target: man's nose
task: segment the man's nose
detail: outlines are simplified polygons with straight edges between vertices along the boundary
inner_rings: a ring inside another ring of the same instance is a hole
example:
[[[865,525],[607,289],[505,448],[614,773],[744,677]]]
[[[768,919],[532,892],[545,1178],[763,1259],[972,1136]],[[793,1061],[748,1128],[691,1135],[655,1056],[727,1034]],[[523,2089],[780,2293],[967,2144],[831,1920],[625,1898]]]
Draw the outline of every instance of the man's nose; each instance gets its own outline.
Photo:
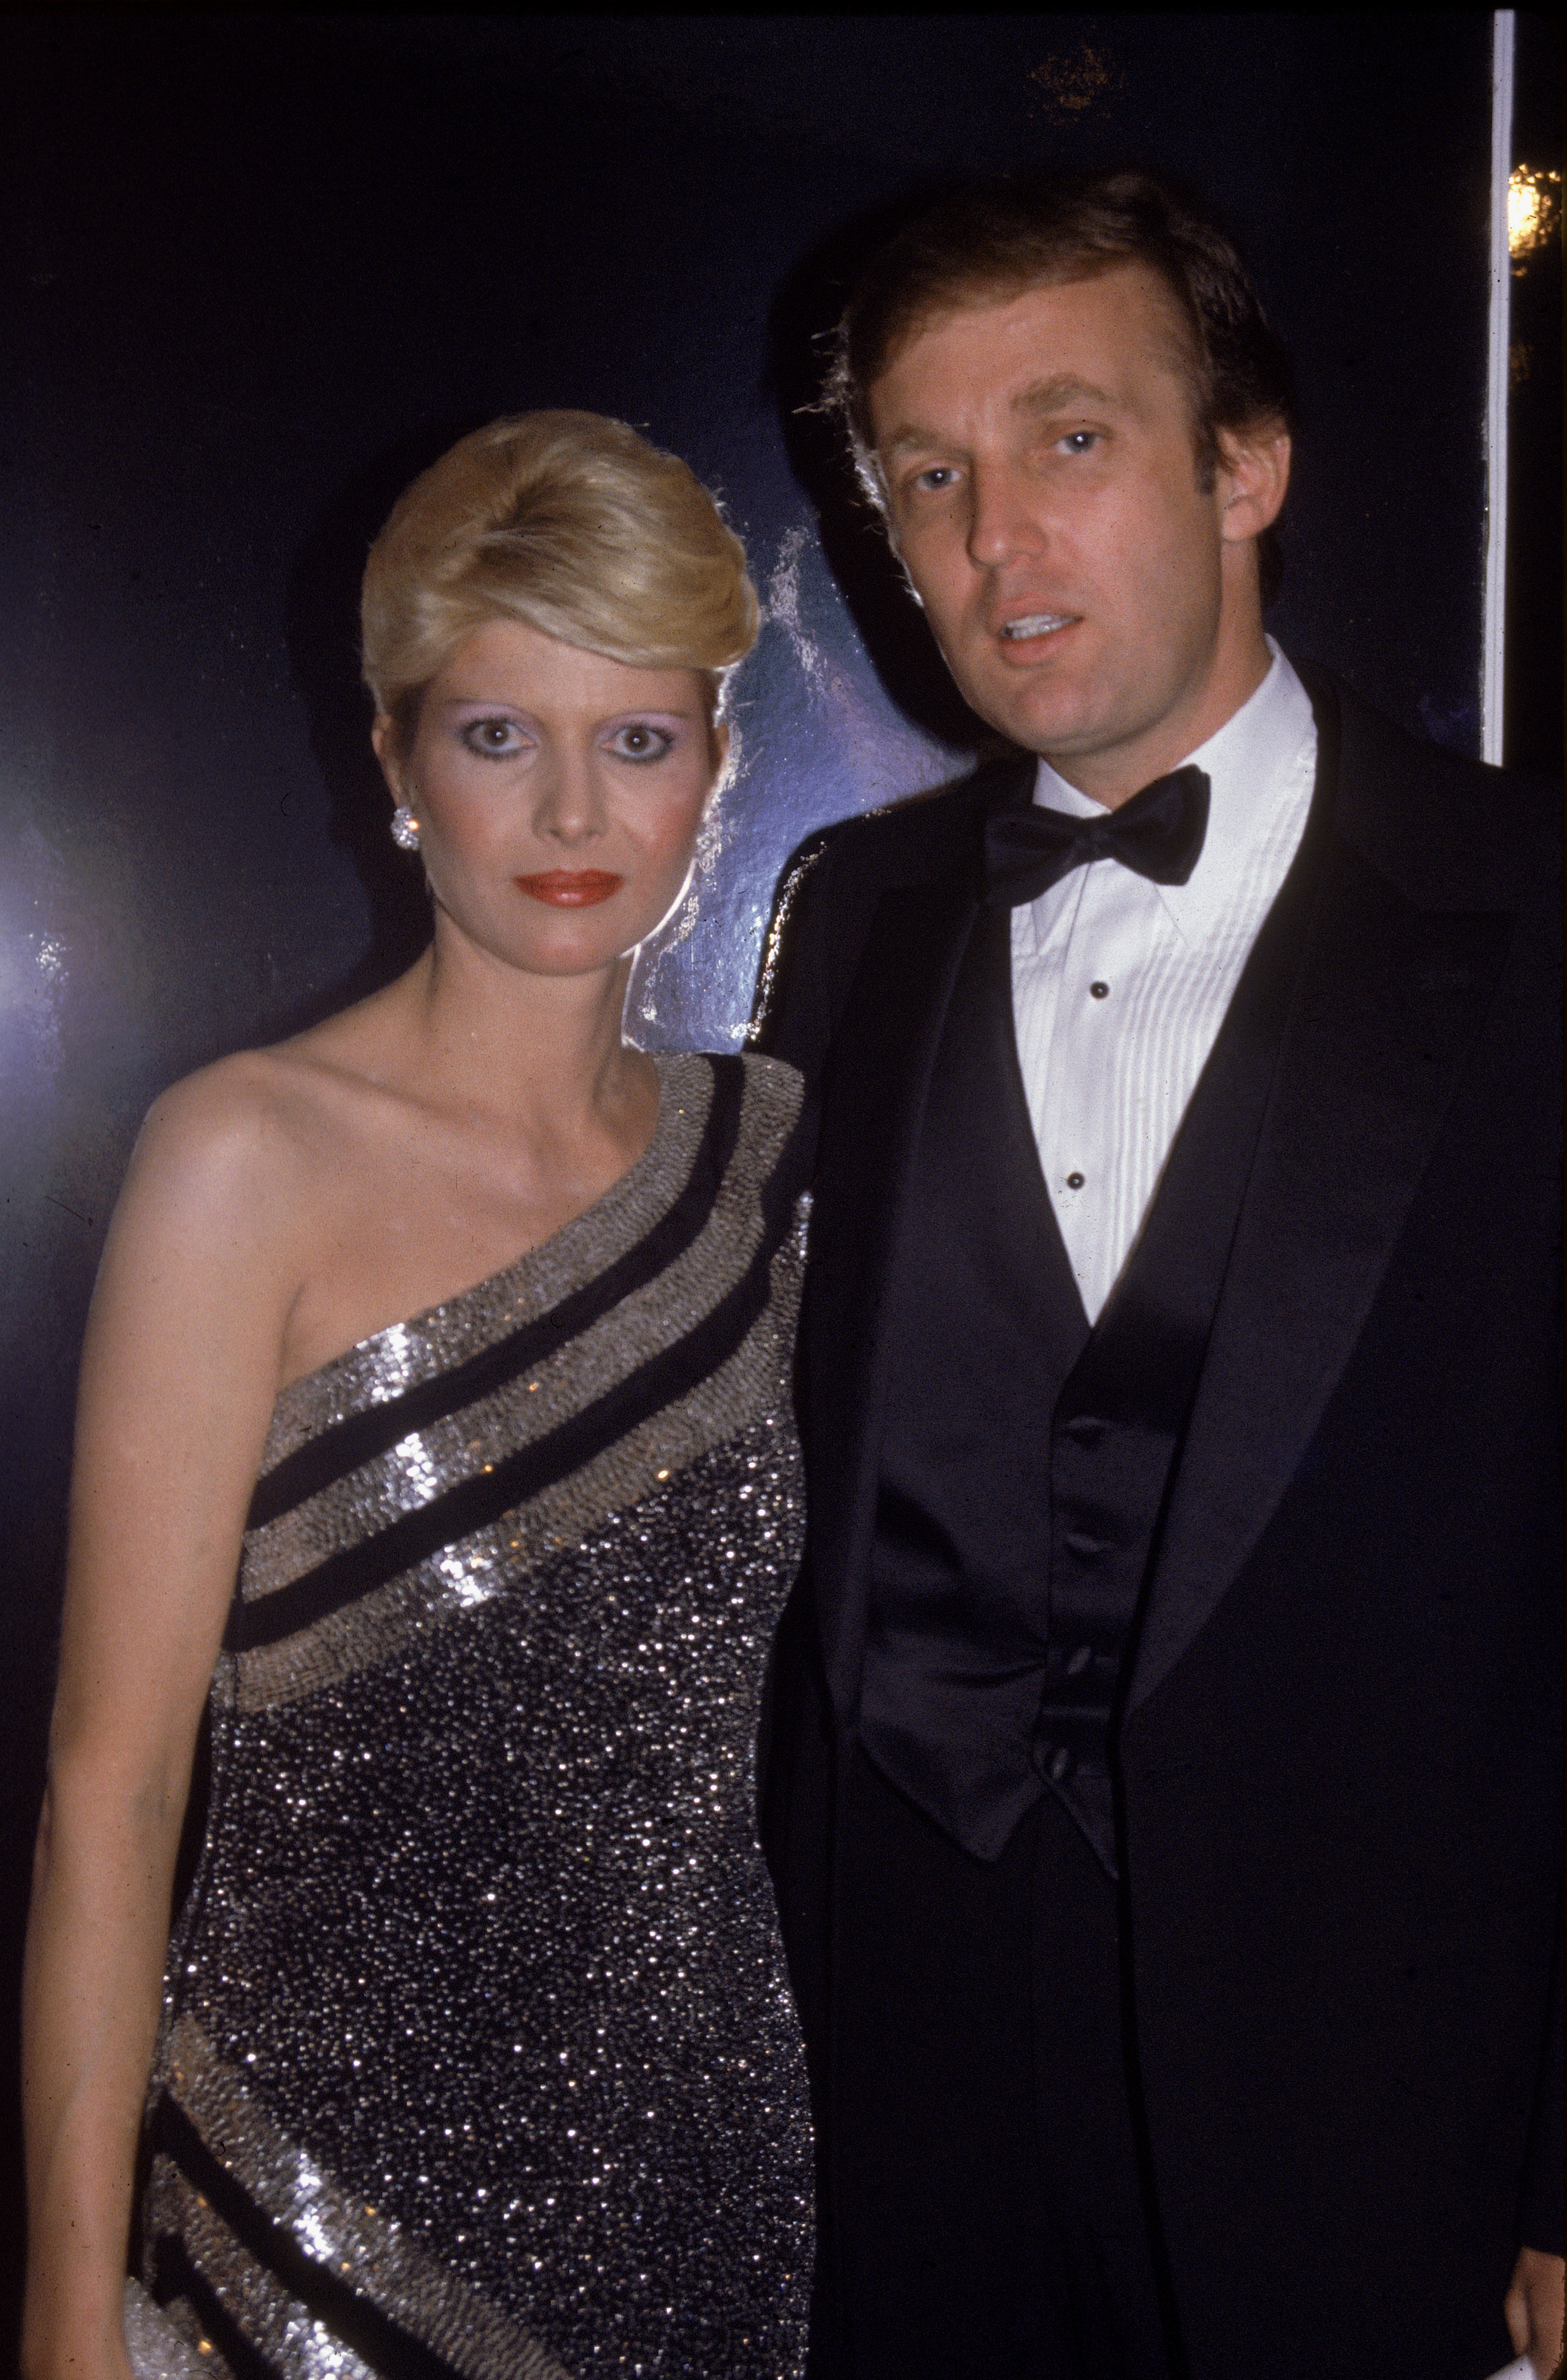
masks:
[[[1048,541],[1038,499],[1039,492],[1015,471],[1002,467],[976,468],[971,483],[972,494],[967,545],[971,559],[980,567],[993,570],[1017,558],[1038,556]]]
[[[565,845],[574,845],[603,834],[606,825],[606,811],[598,774],[589,754],[557,750],[550,753],[535,780],[535,797],[532,821],[536,834]]]

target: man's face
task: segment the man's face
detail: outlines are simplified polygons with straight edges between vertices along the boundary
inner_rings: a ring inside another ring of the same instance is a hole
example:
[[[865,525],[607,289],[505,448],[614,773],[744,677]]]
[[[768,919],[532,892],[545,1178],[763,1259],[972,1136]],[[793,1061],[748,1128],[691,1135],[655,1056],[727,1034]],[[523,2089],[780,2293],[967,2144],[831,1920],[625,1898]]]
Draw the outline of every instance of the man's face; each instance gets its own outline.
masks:
[[[1124,799],[1139,770],[1154,775],[1207,738],[1250,691],[1267,662],[1250,577],[1237,571],[1232,476],[1221,468],[1210,491],[1198,486],[1185,322],[1173,298],[1148,267],[1127,262],[1090,278],[1032,288],[1004,301],[973,303],[932,319],[895,350],[870,392],[871,420],[896,544],[958,686],[979,715],[1100,798]],[[1248,652],[1236,692],[1238,641]]]

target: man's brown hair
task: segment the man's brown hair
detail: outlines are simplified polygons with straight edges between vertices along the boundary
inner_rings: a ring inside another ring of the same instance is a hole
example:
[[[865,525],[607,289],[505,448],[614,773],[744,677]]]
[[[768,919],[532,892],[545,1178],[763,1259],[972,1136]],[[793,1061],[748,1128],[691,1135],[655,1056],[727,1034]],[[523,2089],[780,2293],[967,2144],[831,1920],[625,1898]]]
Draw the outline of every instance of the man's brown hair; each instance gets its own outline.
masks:
[[[1039,285],[1080,280],[1129,261],[1157,272],[1178,303],[1190,333],[1194,438],[1199,483],[1209,487],[1220,458],[1220,435],[1274,420],[1293,431],[1295,400],[1290,369],[1235,246],[1193,197],[1173,181],[1151,171],[1126,168],[1074,175],[1023,175],[964,188],[938,199],[893,232],[864,266],[838,325],[822,402],[844,425],[862,482],[877,505],[885,507],[869,421],[869,395],[899,344],[934,314]],[[1282,565],[1271,529],[1258,540],[1263,597],[1275,592]]]

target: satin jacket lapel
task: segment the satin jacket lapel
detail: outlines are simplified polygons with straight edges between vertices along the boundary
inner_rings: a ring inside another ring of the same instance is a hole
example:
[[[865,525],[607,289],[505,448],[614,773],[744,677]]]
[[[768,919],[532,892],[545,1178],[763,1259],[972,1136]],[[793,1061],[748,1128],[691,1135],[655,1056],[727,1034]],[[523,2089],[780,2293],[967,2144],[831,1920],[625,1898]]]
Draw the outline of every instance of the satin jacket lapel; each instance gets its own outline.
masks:
[[[900,1253],[905,1200],[942,1025],[979,905],[971,881],[948,880],[885,892],[868,937],[824,1088],[816,1178],[820,1186],[802,1322],[803,1418],[811,1467],[808,1540],[829,1681],[840,1720],[851,1719],[858,1695],[865,1632],[865,1572],[872,1527],[885,1378],[887,1288]]]
[[[1511,915],[1434,913],[1416,906],[1342,838],[1334,838],[1325,859],[1325,875],[1153,1573],[1129,1691],[1129,1714],[1149,1696],[1207,1622],[1257,1543],[1294,1475],[1364,1326],[1494,988],[1512,925]]]

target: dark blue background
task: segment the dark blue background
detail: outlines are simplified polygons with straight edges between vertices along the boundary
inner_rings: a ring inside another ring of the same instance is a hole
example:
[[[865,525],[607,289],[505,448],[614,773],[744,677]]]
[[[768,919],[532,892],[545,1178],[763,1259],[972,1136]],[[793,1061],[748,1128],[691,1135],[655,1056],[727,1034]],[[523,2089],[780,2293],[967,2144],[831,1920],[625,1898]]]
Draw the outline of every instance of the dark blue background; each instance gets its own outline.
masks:
[[[773,879],[791,846],[823,820],[936,782],[964,763],[968,722],[808,416],[809,351],[863,218],[931,176],[1067,159],[1149,158],[1204,185],[1239,232],[1298,371],[1304,416],[1275,631],[1416,728],[1477,747],[1491,21],[1473,14],[596,18],[55,14],[0,26],[0,1086],[6,1148],[0,1511],[8,1551],[3,1638],[13,1709],[0,1892],[17,1912],[42,1768],[75,1354],[103,1228],[140,1111],[162,1085],[221,1051],[287,1032],[407,963],[423,939],[422,900],[389,841],[355,674],[354,602],[365,547],[397,489],[460,431],[502,411],[560,404],[621,414],[684,455],[723,496],[749,547],[769,619],[736,692],[743,761],[684,917],[634,989],[633,1025],[650,1042],[730,1042],[743,1022]],[[0,2238],[16,2242],[10,2166],[0,2168]]]

